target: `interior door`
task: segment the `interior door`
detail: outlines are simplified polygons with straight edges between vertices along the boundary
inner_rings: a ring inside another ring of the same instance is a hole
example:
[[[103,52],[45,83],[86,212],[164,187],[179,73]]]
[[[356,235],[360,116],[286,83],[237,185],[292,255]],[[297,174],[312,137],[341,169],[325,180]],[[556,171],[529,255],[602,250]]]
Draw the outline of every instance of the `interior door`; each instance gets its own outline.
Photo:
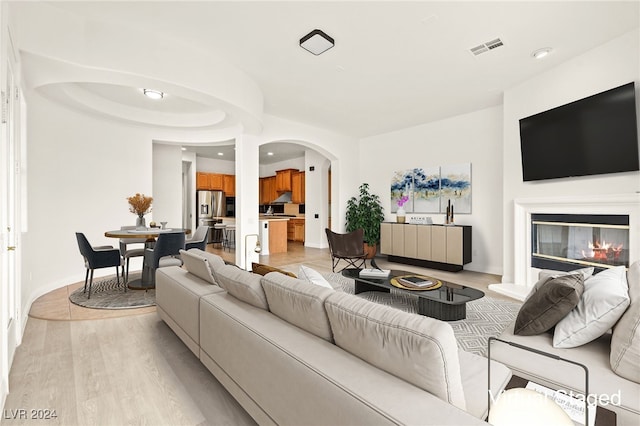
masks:
[[[12,50],[9,48],[9,57],[3,69],[2,103],[2,114],[0,136],[0,198],[1,202],[0,213],[0,283],[1,287],[0,302],[0,332],[1,352],[0,356],[3,388],[3,392],[7,392],[8,378],[8,373],[15,350],[20,340],[20,319],[19,315],[20,295],[18,285],[19,281],[19,241],[20,235],[19,226],[20,172],[21,168],[20,149],[20,113],[23,103],[22,98],[15,81],[14,64],[11,55]]]

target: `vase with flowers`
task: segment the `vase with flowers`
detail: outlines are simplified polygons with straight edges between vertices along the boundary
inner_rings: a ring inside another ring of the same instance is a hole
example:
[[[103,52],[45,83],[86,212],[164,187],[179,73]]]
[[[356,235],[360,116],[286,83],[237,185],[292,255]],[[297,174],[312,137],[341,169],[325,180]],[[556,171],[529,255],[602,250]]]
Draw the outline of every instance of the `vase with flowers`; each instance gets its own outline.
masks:
[[[144,194],[136,193],[135,195],[127,198],[129,204],[129,208],[130,212],[137,215],[136,226],[137,229],[142,229],[146,228],[145,220],[143,216],[151,211],[151,206],[153,199],[152,197],[146,196]]]
[[[399,199],[397,200],[398,210],[397,208],[396,215],[396,219],[398,223],[405,223],[406,213],[403,207],[406,202],[409,200],[408,196],[404,195]]]

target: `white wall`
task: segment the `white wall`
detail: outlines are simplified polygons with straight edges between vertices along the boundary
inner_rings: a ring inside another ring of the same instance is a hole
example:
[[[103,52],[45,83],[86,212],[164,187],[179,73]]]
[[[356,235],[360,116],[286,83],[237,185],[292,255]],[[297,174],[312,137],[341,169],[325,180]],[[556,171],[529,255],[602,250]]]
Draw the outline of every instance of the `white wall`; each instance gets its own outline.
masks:
[[[199,172],[225,174],[236,175],[235,165],[235,161],[223,160],[209,158],[198,156],[196,158],[196,171]]]
[[[472,263],[466,265],[465,269],[496,274],[502,274],[502,192],[502,107],[495,107],[394,132],[363,139],[360,144],[360,181],[369,183],[371,191],[382,199],[386,221],[395,221],[395,215],[391,214],[390,183],[394,171],[452,164],[472,163],[472,214],[457,214],[455,220],[458,225],[472,225]],[[444,214],[424,214],[433,218],[434,223],[444,223]],[[423,216],[418,214],[407,214],[411,216]]]
[[[268,164],[260,164],[260,178],[264,177],[275,176],[276,171],[286,169],[295,169],[300,171],[304,171],[305,165],[305,156],[300,156],[302,157],[277,162]]]
[[[167,222],[167,227],[182,227],[182,172],[183,168],[182,161],[182,151],[180,145],[169,145],[154,143],[152,151],[153,155],[152,159],[153,169],[152,177],[153,187],[153,197],[152,214],[153,220],[159,223],[162,221]],[[147,217],[147,226],[151,219]]]
[[[503,181],[504,247],[504,267],[503,282],[514,282],[514,238],[513,223],[514,199],[534,197],[569,196],[620,193],[632,193],[640,190],[640,172],[633,172],[532,182],[523,182],[520,153],[519,119],[565,104],[632,81],[636,81],[636,91],[640,89],[640,32],[635,30],[581,55],[545,73],[539,75],[505,92],[504,99],[504,177]]]
[[[331,162],[326,158],[313,150],[307,150],[305,153],[305,186],[306,190],[305,197],[305,246],[317,248],[328,248],[328,243],[325,230],[328,226],[329,211],[328,198],[328,170]],[[309,169],[313,167],[313,172]],[[318,215],[317,219],[314,215]]]

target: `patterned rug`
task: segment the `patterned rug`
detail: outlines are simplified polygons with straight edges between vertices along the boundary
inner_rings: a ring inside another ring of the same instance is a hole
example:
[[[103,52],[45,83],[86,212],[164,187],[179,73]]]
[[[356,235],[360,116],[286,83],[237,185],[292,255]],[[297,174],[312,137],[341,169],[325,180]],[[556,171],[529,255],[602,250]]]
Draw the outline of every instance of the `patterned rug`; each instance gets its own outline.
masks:
[[[83,292],[84,286],[74,291],[69,297],[70,301],[77,305],[89,308],[102,309],[126,309],[155,306],[155,289],[145,290],[134,290],[128,289],[125,293],[122,286],[124,280],[120,278],[120,285],[118,285],[115,276],[101,280],[95,279],[92,286],[91,298],[87,299],[87,293]],[[138,278],[135,274],[130,274],[130,280]]]
[[[522,303],[501,300],[486,296],[480,299],[467,303],[467,317],[463,320],[446,322],[452,326],[459,347],[468,352],[484,356],[486,352],[488,337],[497,336],[515,319]],[[368,300],[393,307],[411,313],[417,313],[417,297],[407,292],[392,289],[390,293],[374,292],[364,292],[357,295]],[[354,281],[337,273],[329,273],[324,276],[335,288],[340,289],[348,293],[354,294]]]

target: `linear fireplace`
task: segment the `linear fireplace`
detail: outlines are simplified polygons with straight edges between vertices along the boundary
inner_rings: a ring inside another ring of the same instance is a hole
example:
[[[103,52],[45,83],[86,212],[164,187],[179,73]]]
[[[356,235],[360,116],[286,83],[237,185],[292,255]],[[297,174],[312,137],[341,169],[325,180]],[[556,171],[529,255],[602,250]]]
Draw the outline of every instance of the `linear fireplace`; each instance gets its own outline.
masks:
[[[531,255],[531,267],[568,271],[583,266],[593,266],[598,271],[617,266],[629,267],[629,215],[549,214],[531,214],[531,240],[532,244]]]

